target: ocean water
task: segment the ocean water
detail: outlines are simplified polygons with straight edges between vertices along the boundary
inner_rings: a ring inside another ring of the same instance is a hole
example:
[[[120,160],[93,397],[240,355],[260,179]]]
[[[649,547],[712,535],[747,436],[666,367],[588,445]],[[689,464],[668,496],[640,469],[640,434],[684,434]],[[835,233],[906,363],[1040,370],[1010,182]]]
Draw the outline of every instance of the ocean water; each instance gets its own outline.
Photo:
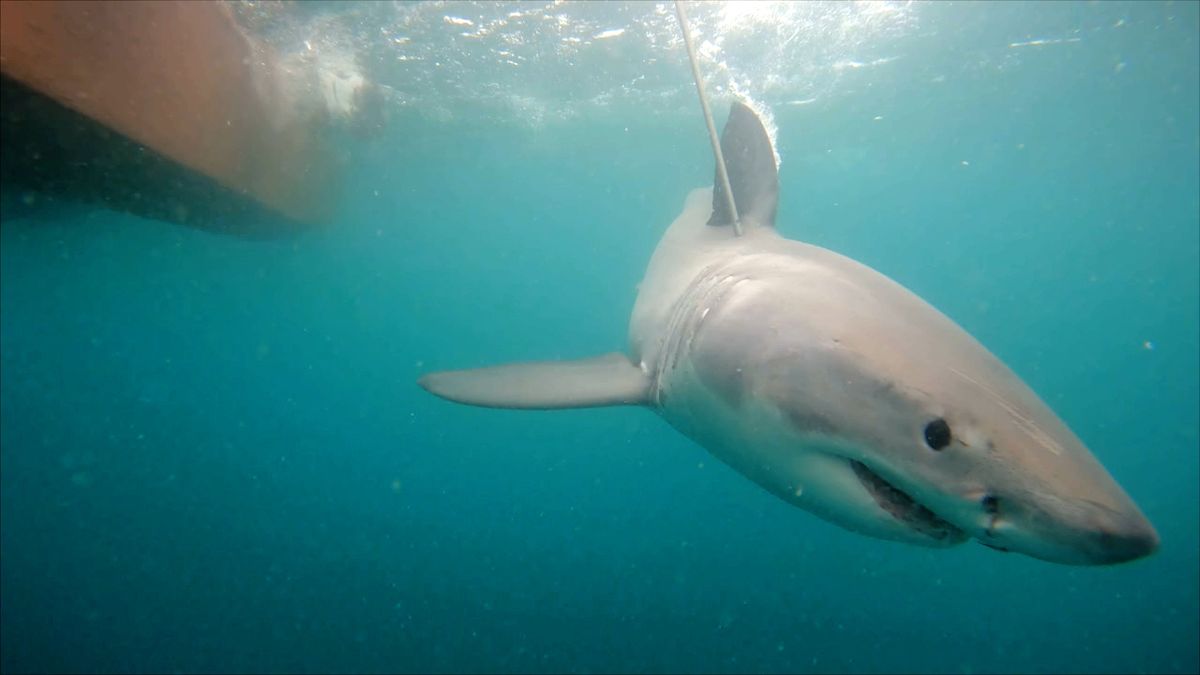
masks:
[[[1078,434],[1156,524],[1163,546],[1152,557],[1115,567],[1065,567],[974,545],[934,551],[856,536],[771,497],[643,408],[509,412],[451,405],[417,387],[421,373],[514,360],[579,357],[623,348],[637,284],[655,244],[691,189],[712,181],[712,159],[670,6],[646,4],[460,4],[239,6],[277,44],[357,51],[366,73],[389,88],[391,118],[384,136],[353,144],[340,217],[332,227],[279,241],[257,243],[85,207],[3,222],[0,234],[0,663],[2,671],[139,672],[1195,672],[1199,671],[1200,225],[1200,12],[1197,3],[698,4],[692,11],[719,126],[736,91],[771,112],[781,164],[780,232],[866,262],[920,294],[965,327],[1024,378]]]

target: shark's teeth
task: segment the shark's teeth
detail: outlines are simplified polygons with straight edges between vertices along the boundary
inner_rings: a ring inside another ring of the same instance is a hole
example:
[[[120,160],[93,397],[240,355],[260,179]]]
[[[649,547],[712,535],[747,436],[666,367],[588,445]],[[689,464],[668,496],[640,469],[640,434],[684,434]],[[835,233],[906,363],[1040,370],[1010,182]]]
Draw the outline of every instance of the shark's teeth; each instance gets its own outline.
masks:
[[[966,533],[918,502],[898,488],[889,483],[861,462],[854,460],[849,461],[857,477],[880,507],[897,520],[917,531],[935,540],[964,539]]]

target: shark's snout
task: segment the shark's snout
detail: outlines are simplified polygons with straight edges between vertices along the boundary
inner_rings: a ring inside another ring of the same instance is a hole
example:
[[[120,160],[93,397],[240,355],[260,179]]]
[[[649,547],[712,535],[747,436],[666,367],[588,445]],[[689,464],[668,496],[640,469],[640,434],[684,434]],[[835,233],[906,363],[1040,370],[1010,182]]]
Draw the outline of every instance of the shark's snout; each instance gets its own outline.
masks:
[[[1148,556],[1158,550],[1160,539],[1152,524],[1138,511],[1115,511],[1094,503],[1075,503],[1066,508],[1061,507],[1050,513],[1039,509],[1022,513],[1005,514],[979,535],[980,543],[1000,550],[1020,552],[1052,562],[1079,565],[1104,565],[1128,562]]]
[[[1131,561],[1150,555],[1158,549],[1160,541],[1158,534],[1147,519],[1139,514],[1133,517],[1125,516],[1102,519],[1096,527],[1087,533],[1084,538],[1084,550],[1095,564],[1113,564]]]

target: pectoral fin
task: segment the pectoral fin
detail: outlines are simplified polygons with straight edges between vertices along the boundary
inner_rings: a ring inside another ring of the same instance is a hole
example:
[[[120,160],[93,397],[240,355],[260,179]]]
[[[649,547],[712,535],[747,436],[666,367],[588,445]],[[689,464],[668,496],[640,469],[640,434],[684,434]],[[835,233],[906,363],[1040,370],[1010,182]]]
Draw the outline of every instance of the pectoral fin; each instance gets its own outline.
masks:
[[[650,383],[646,375],[623,354],[612,353],[580,360],[515,363],[478,369],[440,372],[425,375],[417,382],[426,390],[442,398],[461,403],[485,407],[527,409],[554,409],[643,404],[647,402]]]

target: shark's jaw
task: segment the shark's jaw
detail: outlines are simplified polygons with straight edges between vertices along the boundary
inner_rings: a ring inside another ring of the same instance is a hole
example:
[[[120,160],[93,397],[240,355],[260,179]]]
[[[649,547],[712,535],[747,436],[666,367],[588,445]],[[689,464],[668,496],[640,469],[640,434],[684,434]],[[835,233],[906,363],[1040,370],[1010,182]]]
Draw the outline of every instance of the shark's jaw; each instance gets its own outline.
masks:
[[[936,542],[948,543],[961,541],[967,538],[967,534],[961,529],[939,516],[933,511],[873,471],[859,460],[847,460],[859,481],[871,496],[879,507],[897,521]]]

